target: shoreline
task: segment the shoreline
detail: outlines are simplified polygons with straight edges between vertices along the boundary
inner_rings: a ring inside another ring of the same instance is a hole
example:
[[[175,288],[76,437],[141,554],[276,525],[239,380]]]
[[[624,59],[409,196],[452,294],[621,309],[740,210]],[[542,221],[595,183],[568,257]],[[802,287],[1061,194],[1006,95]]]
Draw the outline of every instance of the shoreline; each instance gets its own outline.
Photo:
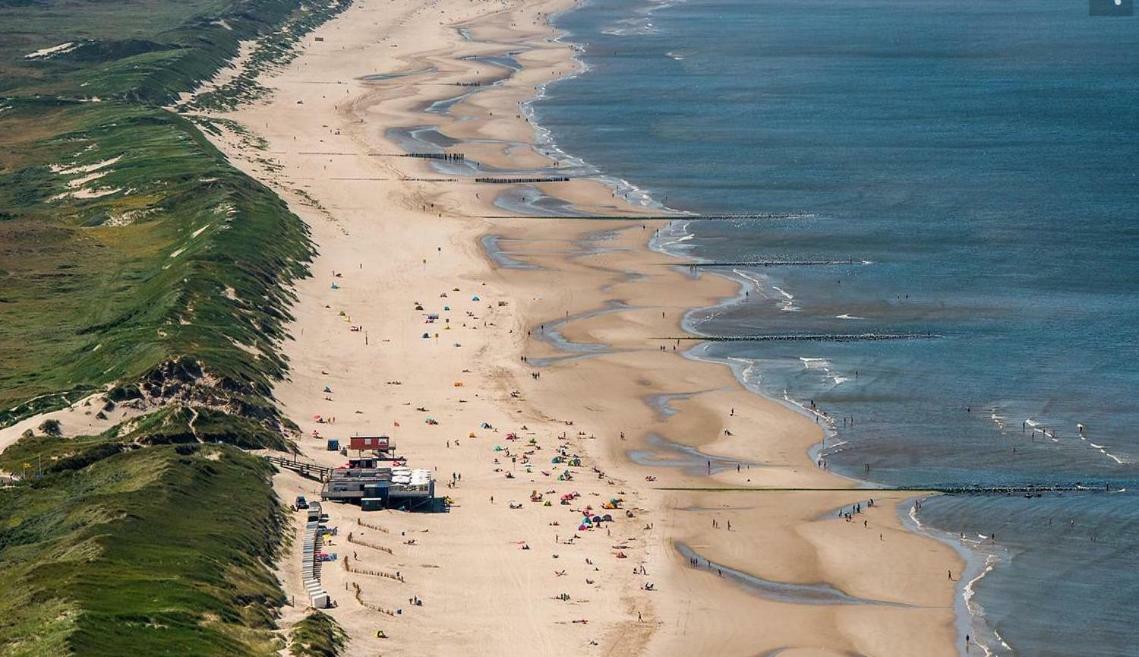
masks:
[[[930,547],[919,536],[899,534],[900,523],[877,510],[867,514],[883,536],[891,531],[890,548],[875,548],[870,562],[852,553],[871,550],[875,544],[856,539],[836,519],[817,521],[818,512],[856,503],[872,490],[840,490],[812,496],[771,493],[761,509],[723,504],[741,498],[739,491],[663,491],[665,482],[681,486],[740,485],[744,475],[758,471],[740,471],[708,477],[676,473],[627,462],[627,452],[644,445],[650,433],[722,458],[772,465],[764,469],[760,486],[829,480],[809,462],[807,451],[816,442],[810,421],[768,398],[757,396],[723,368],[704,368],[705,365],[647,344],[655,328],[683,329],[683,315],[700,303],[732,297],[727,280],[693,280],[673,271],[655,271],[646,267],[650,231],[635,215],[628,220],[475,220],[479,210],[497,206],[480,197],[489,187],[461,180],[440,192],[431,183],[404,180],[376,184],[373,197],[399,200],[398,214],[414,218],[430,235],[419,235],[406,227],[367,219],[375,202],[362,204],[341,189],[346,183],[323,183],[328,168],[355,173],[360,168],[381,167],[399,179],[430,169],[429,163],[368,161],[366,152],[386,143],[393,115],[415,117],[416,111],[399,109],[418,100],[409,96],[426,95],[430,99],[431,82],[403,85],[433,62],[436,71],[421,77],[437,79],[472,63],[462,61],[459,44],[478,48],[501,45],[497,36],[510,33],[513,25],[496,24],[512,14],[501,12],[467,18],[465,11],[478,14],[478,8],[448,6],[451,38],[430,24],[413,20],[421,8],[433,6],[404,0],[396,13],[411,17],[394,31],[431,36],[431,47],[421,44],[422,55],[396,57],[410,72],[393,80],[400,82],[398,91],[385,86],[386,81],[362,83],[357,74],[344,95],[351,97],[347,110],[308,90],[303,112],[321,116],[297,117],[279,86],[276,98],[230,115],[257,132],[263,123],[279,169],[253,173],[284,194],[293,206],[303,199],[292,185],[305,180],[299,188],[323,208],[296,208],[311,226],[320,256],[313,266],[314,278],[299,285],[294,340],[287,351],[294,361],[292,380],[279,387],[278,397],[305,434],[330,428],[307,420],[316,407],[383,407],[388,420],[348,418],[346,431],[391,425],[392,416],[408,421],[408,413],[391,404],[391,396],[414,397],[424,407],[449,409],[441,419],[459,422],[476,403],[480,412],[504,418],[491,421],[496,427],[508,421],[514,409],[536,428],[538,441],[568,431],[568,419],[583,433],[559,443],[581,449],[614,484],[608,488],[625,492],[647,518],[646,530],[621,525],[624,531],[640,539],[633,558],[651,564],[658,593],[638,587],[639,577],[615,568],[607,585],[586,594],[598,597],[588,603],[591,615],[610,619],[597,638],[630,654],[682,654],[698,644],[736,653],[767,645],[769,650],[798,645],[822,655],[854,650],[870,655],[895,651],[956,654],[953,640],[944,636],[945,610],[933,601],[945,600],[944,590],[926,592],[929,575],[955,559]],[[399,309],[414,295],[415,300],[436,298],[448,280],[463,281],[459,288],[508,302],[505,310],[487,309],[486,316],[511,331],[487,340],[469,330],[462,335],[463,346],[474,346],[489,370],[462,376],[479,379],[476,389],[502,392],[516,386],[525,398],[525,409],[516,409],[507,396],[487,401],[455,398],[457,387],[449,381],[475,362],[407,338],[424,330],[418,316],[403,318]],[[824,614],[754,596],[701,571],[685,568],[673,544],[697,544],[705,557],[760,578],[793,584],[824,583],[857,598],[887,599],[921,606],[903,609],[842,609]],[[451,514],[440,517],[400,516],[389,512],[367,515],[381,523],[429,531],[455,549],[471,538],[462,532],[477,532],[481,520],[462,518],[470,515],[476,494],[503,490],[507,486],[491,470],[454,493],[463,499]],[[582,317],[563,326],[561,336],[568,342],[606,344],[610,350],[586,360],[559,363],[542,369],[544,380],[526,377],[530,370],[521,358],[557,355],[554,344],[525,338],[520,331],[542,331],[543,324],[563,314]],[[494,153],[487,144],[472,144],[470,135],[517,136],[525,125],[503,125],[510,121],[476,120],[452,123],[460,149],[476,151],[480,160],[511,162],[513,152]],[[387,353],[378,361],[367,342],[363,345],[312,337],[342,330],[343,318],[323,311],[334,303],[372,334],[376,326],[406,354]],[[433,462],[452,467],[467,463],[469,468],[479,454],[468,452],[457,460],[449,442],[446,450],[398,429],[392,433],[417,466]],[[501,86],[480,88],[450,106],[467,108],[468,115],[501,112],[528,91],[511,88],[512,76]],[[348,655],[383,646],[365,629],[377,622],[367,607],[353,608],[350,596],[333,613],[353,638]],[[390,244],[392,239],[418,252],[380,273],[354,275],[351,264],[359,264],[359,271],[366,269],[357,242],[370,240],[369,248]],[[595,211],[616,208],[616,191],[608,196],[586,181],[563,183],[556,197]],[[318,170],[310,157],[286,148],[288,136],[323,145],[326,138],[358,153],[346,164],[327,157]],[[532,245],[529,255],[507,257],[537,267],[526,271],[498,265],[482,247],[481,239],[491,234],[511,243]],[[382,388],[365,391],[354,381],[362,362],[416,386],[413,394]],[[542,646],[582,640],[572,628],[557,624],[557,611],[529,623],[537,634],[547,637]],[[309,62],[320,64],[313,39],[295,61],[265,83],[282,84],[293,94],[303,88],[286,77],[306,71]],[[612,232],[607,248],[588,253],[564,253],[558,248],[600,231]],[[642,399],[653,390],[658,394],[687,394],[670,402],[677,412],[659,419]],[[328,44],[350,15],[369,12],[368,18],[380,19],[367,1],[318,30]],[[500,547],[468,544],[464,552],[489,563],[516,555]],[[697,530],[706,520],[729,516],[737,521],[732,541],[720,531]],[[456,640],[471,619],[449,622],[429,611],[430,623]],[[512,3],[518,13],[535,23],[544,13],[538,8],[569,3]],[[434,591],[424,598],[444,606],[448,587],[425,576],[421,586]],[[511,524],[511,511],[479,502],[477,514]],[[528,45],[545,57],[554,50],[541,45],[549,40],[549,28],[537,30]],[[349,26],[355,37],[344,42],[365,51],[377,36]],[[527,582],[541,577],[548,569],[529,563],[513,564]],[[523,593],[506,595],[503,607],[521,611],[534,604]],[[337,458],[299,440],[306,457],[334,463]],[[346,507],[331,506],[345,530],[359,516]],[[334,404],[324,404],[313,396],[324,383],[338,392]],[[308,489],[303,482],[279,475],[282,494]],[[539,508],[529,524],[528,534],[556,517]],[[329,292],[327,270],[347,276],[340,288],[349,293]],[[589,314],[617,298],[628,306],[617,312]],[[632,441],[615,441],[618,426],[641,432]],[[417,368],[436,375],[433,383],[411,383]],[[724,430],[763,427],[745,441]],[[907,563],[902,574],[880,562],[900,558]],[[410,279],[406,268],[420,258],[424,270]],[[332,583],[348,585],[350,573],[331,573]],[[539,61],[554,73],[565,63],[548,58]],[[593,545],[588,559],[598,561],[608,550]],[[342,68],[325,64],[324,73],[342,78]],[[235,159],[241,156],[233,142],[220,144]],[[450,254],[440,263],[432,257],[432,247]],[[371,122],[386,122],[377,137],[369,130]],[[282,573],[287,588],[295,590],[288,567]],[[524,63],[517,75],[524,77],[535,69]],[[651,486],[636,482],[651,476],[661,483]],[[390,279],[406,284],[406,290],[391,289]],[[678,283],[691,293],[676,300]],[[421,123],[440,119],[418,111]],[[646,613],[659,624],[633,619]],[[485,592],[479,577],[467,583]],[[359,292],[352,291],[353,277],[361,278]],[[719,509],[713,513],[680,510],[701,508]],[[517,169],[535,160],[524,155]],[[893,509],[902,501],[887,494]],[[413,43],[405,40],[390,44],[402,48]],[[558,290],[556,281],[576,281]],[[453,580],[472,575],[449,572]],[[407,617],[385,623],[410,623]],[[382,237],[374,239],[366,231],[377,231]],[[476,32],[488,32],[491,37],[477,38]]]

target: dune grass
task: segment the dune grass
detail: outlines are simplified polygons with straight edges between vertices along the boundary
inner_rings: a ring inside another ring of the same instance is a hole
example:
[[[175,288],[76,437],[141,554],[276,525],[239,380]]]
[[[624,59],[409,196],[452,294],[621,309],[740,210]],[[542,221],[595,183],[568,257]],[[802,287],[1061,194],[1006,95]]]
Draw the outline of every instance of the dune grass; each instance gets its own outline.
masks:
[[[32,484],[0,491],[0,566],[5,574],[4,596],[0,596],[0,652],[13,657],[76,655],[271,655],[279,648],[272,632],[274,610],[284,600],[268,565],[275,555],[283,514],[268,482],[271,470],[264,462],[229,446],[195,444],[141,448],[112,452],[78,469],[47,473]]]
[[[0,654],[13,657],[157,655],[270,656],[285,646],[272,627],[283,596],[271,571],[284,519],[270,484],[270,466],[240,448],[285,448],[287,420],[278,415],[270,388],[287,370],[281,351],[292,281],[305,275],[313,250],[305,225],[269,189],[230,166],[191,121],[168,108],[236,55],[241,40],[263,38],[256,71],[265,71],[287,54],[300,35],[344,8],[348,0],[130,0],[0,0],[0,427],[71,403],[95,391],[106,391],[98,404],[139,404],[147,414],[95,436],[32,435],[0,453],[0,468],[23,479],[0,493]],[[209,107],[227,107],[262,92],[253,73],[209,96]],[[334,645],[328,624],[316,618],[302,627],[303,645]],[[61,44],[72,44],[48,58],[25,55]]]
[[[337,657],[347,641],[347,635],[332,617],[316,610],[294,625],[290,635],[289,654],[295,657]]]
[[[19,403],[58,391],[93,389],[111,381],[140,378],[171,357],[189,354],[253,402],[286,367],[276,352],[290,299],[283,286],[305,273],[304,264],[311,255],[306,229],[268,189],[232,168],[187,120],[165,111],[116,103],[59,105],[49,114],[59,127],[67,126],[52,139],[16,145],[25,157],[79,170],[112,160],[86,188],[121,191],[90,199],[74,198],[67,183],[84,175],[55,173],[47,164],[28,166],[0,180],[0,204],[11,215],[0,226],[0,351],[10,355],[0,374],[0,424],[43,409],[45,402],[21,408]],[[32,107],[18,107],[14,120],[36,111]]]

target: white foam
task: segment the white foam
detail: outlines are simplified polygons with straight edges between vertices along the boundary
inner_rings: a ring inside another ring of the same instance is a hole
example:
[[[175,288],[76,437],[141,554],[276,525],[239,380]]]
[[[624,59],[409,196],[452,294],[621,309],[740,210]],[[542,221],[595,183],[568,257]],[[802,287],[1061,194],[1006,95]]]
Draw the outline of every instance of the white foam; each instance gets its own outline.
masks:
[[[862,320],[866,318],[859,316],[855,316],[848,314],[835,315],[836,319],[847,320]]]
[[[797,312],[801,310],[801,308],[793,303],[795,298],[791,293],[777,286],[772,286],[773,289],[783,296],[784,300],[780,305],[780,310],[786,312]]]
[[[979,617],[983,615],[983,610],[978,603],[974,603],[973,599],[975,595],[975,585],[981,580],[994,570],[996,565],[999,560],[997,556],[991,554],[986,556],[985,565],[984,569],[964,586],[962,590],[962,596],[967,610],[975,617]],[[978,638],[973,642],[982,649],[987,657],[993,654],[991,650]],[[1007,647],[1008,647],[998,635],[998,640]]]

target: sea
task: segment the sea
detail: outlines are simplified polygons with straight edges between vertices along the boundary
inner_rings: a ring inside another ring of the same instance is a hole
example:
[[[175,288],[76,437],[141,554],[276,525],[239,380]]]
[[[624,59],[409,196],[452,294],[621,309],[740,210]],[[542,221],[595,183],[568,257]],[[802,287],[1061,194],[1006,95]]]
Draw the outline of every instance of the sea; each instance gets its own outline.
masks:
[[[1036,495],[945,495],[903,512],[908,523],[961,549],[971,566],[959,584],[960,641],[970,633],[971,653],[1031,657],[1139,657],[1139,257],[1139,19],[1092,17],[1084,0],[589,0],[554,21],[578,50],[582,73],[550,84],[529,108],[549,148],[603,173],[631,200],[695,215],[674,220],[655,240],[655,247],[709,264],[692,275],[727,275],[741,282],[740,297],[689,313],[687,325],[696,334],[764,339],[700,344],[689,356],[729,363],[745,386],[828,421],[828,438],[815,455],[835,471],[879,485],[956,487],[1054,484],[1090,490]]]

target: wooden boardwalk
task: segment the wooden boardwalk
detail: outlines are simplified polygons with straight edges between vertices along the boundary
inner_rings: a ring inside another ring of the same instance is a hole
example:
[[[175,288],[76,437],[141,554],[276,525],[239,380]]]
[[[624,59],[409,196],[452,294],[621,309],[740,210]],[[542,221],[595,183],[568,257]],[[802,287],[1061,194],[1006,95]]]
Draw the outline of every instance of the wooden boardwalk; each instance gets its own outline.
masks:
[[[330,478],[333,468],[305,461],[275,456],[264,456],[265,459],[276,466],[296,472],[302,476],[311,479],[322,482],[326,481]]]

